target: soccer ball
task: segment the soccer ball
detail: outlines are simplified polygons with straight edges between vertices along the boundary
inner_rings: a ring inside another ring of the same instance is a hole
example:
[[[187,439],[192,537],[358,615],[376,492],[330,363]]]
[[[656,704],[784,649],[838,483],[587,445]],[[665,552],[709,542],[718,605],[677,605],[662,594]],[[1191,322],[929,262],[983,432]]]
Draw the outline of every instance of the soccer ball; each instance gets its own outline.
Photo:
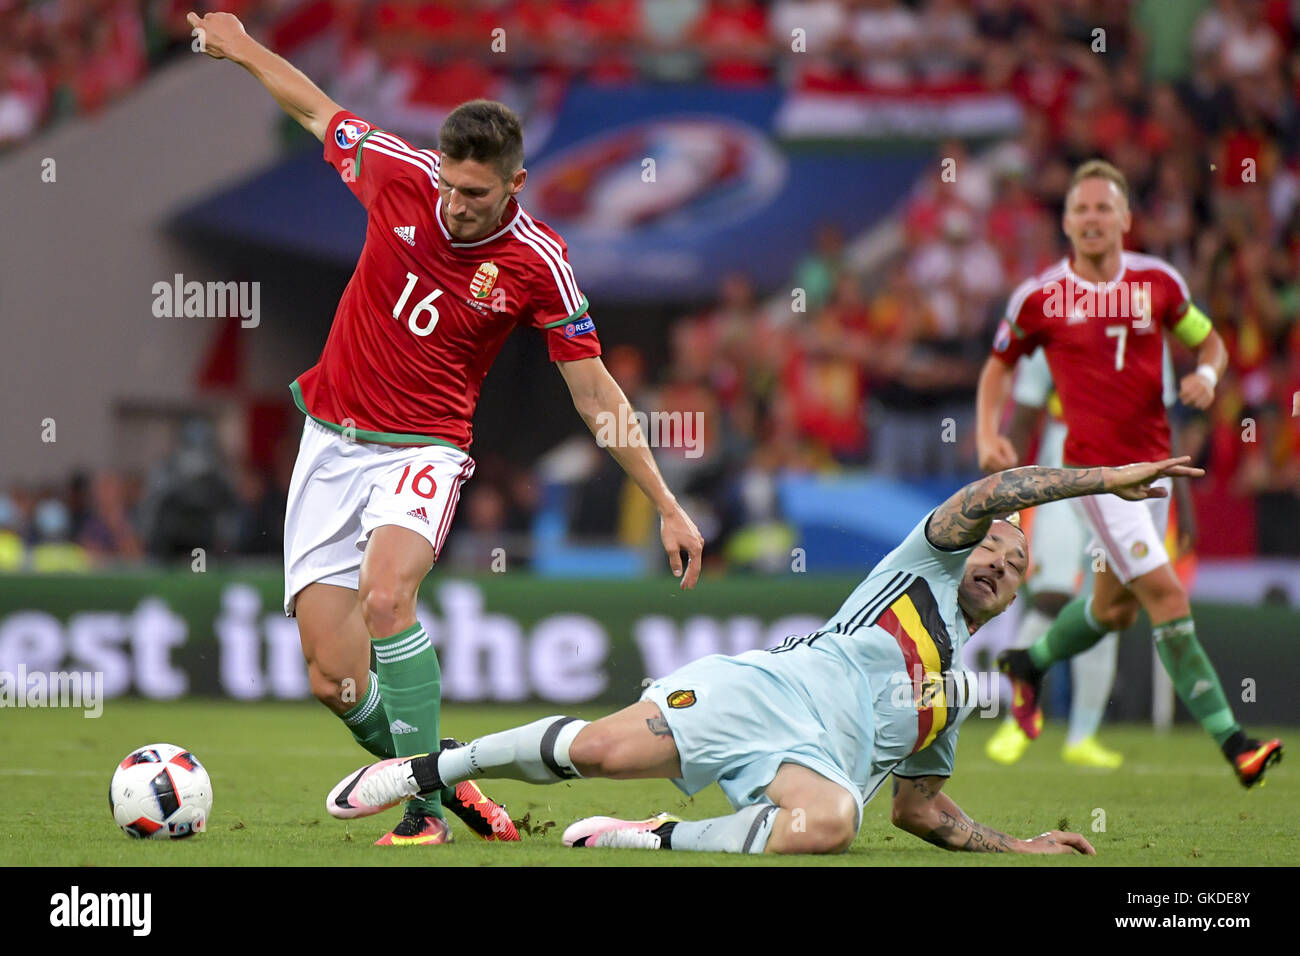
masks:
[[[110,805],[115,821],[128,836],[138,838],[181,839],[203,831],[213,803],[212,786],[208,773],[192,754],[171,744],[159,743],[140,748],[127,755],[114,772],[110,786]]]

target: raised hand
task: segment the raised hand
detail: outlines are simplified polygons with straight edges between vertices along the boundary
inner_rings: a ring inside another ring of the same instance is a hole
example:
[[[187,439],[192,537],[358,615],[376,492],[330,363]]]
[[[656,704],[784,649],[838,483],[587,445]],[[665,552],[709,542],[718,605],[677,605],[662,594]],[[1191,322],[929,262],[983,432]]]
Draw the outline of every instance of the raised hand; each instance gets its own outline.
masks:
[[[215,59],[233,58],[232,54],[239,46],[248,42],[249,38],[241,22],[232,14],[221,12],[210,13],[201,17],[191,11],[187,16],[187,20],[193,28],[200,31],[199,36],[201,41],[200,50]]]

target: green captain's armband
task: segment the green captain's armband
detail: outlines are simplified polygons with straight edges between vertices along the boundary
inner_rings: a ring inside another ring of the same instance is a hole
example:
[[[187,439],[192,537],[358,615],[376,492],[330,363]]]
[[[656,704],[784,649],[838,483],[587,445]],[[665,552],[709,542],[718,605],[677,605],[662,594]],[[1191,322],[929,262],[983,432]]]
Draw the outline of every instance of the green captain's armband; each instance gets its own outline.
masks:
[[[1173,332],[1178,339],[1189,348],[1196,348],[1205,340],[1212,330],[1211,320],[1193,304],[1189,302],[1187,311],[1174,327]]]

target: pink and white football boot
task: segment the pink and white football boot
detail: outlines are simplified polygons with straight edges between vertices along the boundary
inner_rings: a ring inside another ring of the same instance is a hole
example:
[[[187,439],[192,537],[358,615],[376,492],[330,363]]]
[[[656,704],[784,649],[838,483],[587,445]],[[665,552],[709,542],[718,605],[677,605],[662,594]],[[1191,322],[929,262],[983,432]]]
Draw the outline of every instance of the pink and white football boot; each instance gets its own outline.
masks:
[[[348,775],[331,790],[327,798],[327,810],[331,816],[341,819],[351,819],[379,813],[417,795],[419,789],[410,770],[411,757],[397,757],[371,764]]]
[[[562,841],[565,846],[637,849],[661,849],[662,839],[655,831],[666,824],[682,822],[678,818],[662,812],[653,817],[638,821],[627,821],[605,816],[598,816],[582,819],[569,826],[562,835]]]

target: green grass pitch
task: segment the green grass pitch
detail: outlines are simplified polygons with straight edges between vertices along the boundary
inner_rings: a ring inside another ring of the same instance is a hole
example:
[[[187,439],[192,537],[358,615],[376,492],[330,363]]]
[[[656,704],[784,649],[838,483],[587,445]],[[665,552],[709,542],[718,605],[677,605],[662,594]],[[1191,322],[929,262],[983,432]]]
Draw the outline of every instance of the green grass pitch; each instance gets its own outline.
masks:
[[[1099,850],[1096,859],[946,853],[890,826],[888,787],[867,806],[860,834],[848,854],[832,858],[788,858],[567,849],[559,842],[562,829],[576,818],[599,813],[639,818],[662,809],[693,819],[730,812],[716,786],[688,801],[668,781],[582,781],[546,787],[490,780],[484,788],[507,805],[516,821],[526,815],[532,832],[516,845],[484,844],[454,820],[456,843],[444,847],[380,848],[371,844],[397,820],[399,811],[348,823],[333,820],[324,812],[324,795],[341,776],[369,760],[338,721],[314,704],[244,704],[192,700],[170,703],[111,700],[98,720],[71,710],[4,710],[0,722],[0,865],[131,866],[449,865],[940,865],[1211,866],[1288,865],[1300,860],[1300,810],[1294,797],[1294,773],[1286,762],[1272,769],[1265,787],[1244,792],[1206,736],[1189,726],[1161,736],[1142,726],[1106,727],[1103,741],[1127,754],[1126,768],[1116,773],[1070,769],[1058,759],[1065,729],[1052,724],[1020,764],[1010,768],[994,765],[982,750],[997,721],[971,718],[963,728],[955,775],[945,789],[972,818],[1021,838],[1059,827],[1083,832]],[[214,784],[215,808],[206,833],[184,841],[133,841],[117,830],[107,804],[108,783],[117,761],[134,748],[160,740],[190,748],[208,768]],[[558,708],[456,706],[444,711],[443,731],[464,738],[534,720]],[[577,715],[593,719],[603,712],[585,710]]]

